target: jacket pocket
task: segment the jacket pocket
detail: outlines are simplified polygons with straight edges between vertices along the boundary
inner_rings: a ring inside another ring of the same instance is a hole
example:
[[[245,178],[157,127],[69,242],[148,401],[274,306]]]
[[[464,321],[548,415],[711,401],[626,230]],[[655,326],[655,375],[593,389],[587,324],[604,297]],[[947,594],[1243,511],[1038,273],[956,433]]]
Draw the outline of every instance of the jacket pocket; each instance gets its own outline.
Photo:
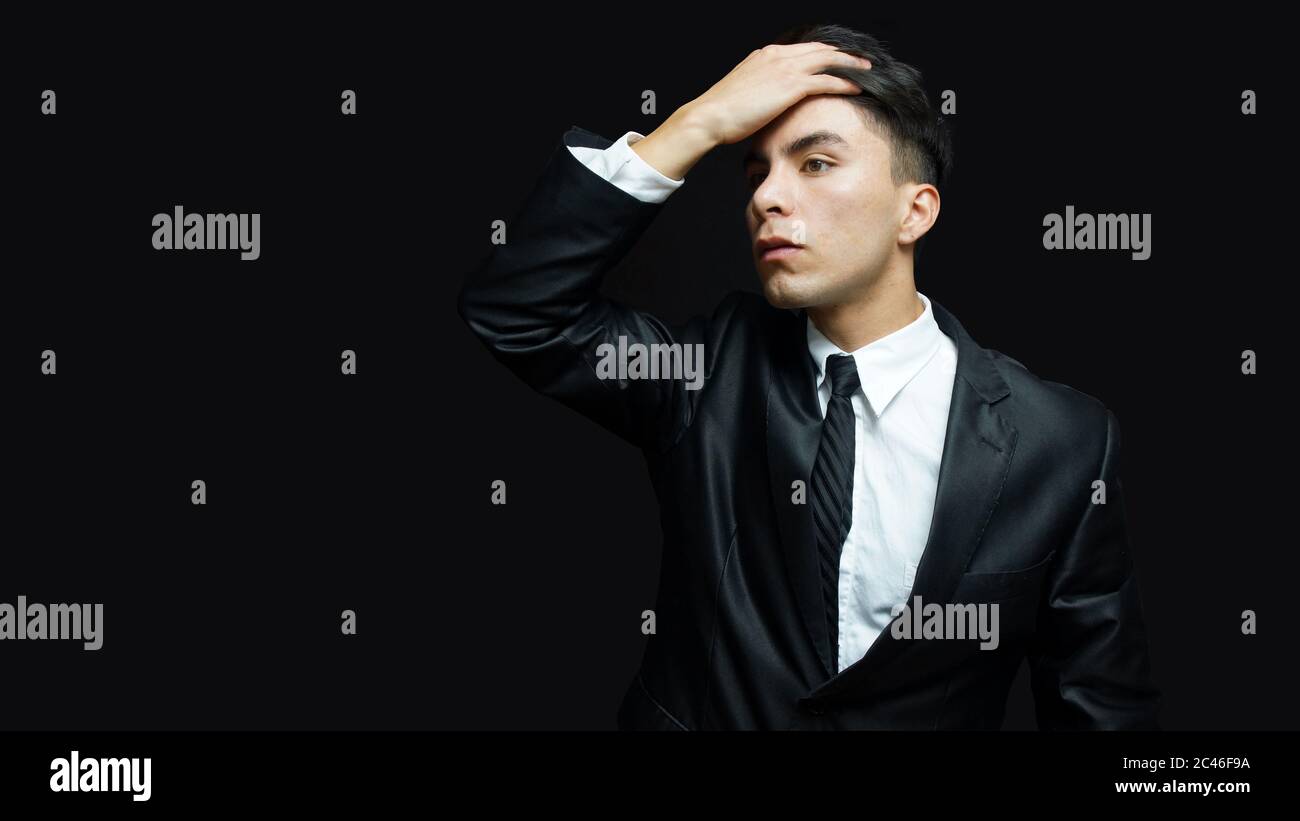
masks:
[[[1010,599],[1023,595],[1037,592],[1055,554],[1054,550],[1037,564],[1019,570],[988,572],[968,572],[964,574],[958,584],[953,596],[954,602],[961,603]]]

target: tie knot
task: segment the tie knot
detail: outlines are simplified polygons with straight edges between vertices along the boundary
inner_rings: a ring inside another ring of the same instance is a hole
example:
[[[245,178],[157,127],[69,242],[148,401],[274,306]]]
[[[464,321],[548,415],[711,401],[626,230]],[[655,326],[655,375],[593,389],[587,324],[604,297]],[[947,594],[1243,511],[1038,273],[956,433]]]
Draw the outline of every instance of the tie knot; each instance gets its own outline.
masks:
[[[838,354],[828,357],[827,364],[827,375],[830,380],[832,394],[836,396],[849,397],[860,387],[860,381],[853,355]]]

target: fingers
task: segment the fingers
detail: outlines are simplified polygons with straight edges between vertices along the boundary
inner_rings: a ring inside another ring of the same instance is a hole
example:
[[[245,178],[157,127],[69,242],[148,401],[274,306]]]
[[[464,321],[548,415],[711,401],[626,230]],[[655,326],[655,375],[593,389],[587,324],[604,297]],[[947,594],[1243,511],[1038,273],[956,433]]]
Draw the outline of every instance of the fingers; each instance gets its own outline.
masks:
[[[830,50],[831,51],[837,50],[835,46],[820,42],[808,42],[776,46],[773,47],[782,50],[783,56],[798,56]]]
[[[809,96],[820,94],[848,94],[852,95],[861,93],[862,89],[855,83],[846,79],[823,74],[809,76],[805,94]]]
[[[819,42],[792,44],[770,44],[761,49],[754,49],[741,63],[747,62],[757,57],[764,57],[784,61],[788,60],[799,66],[799,70],[806,74],[815,74],[831,66],[840,66],[859,69],[871,69],[872,65],[869,59],[840,51],[837,47]]]
[[[807,42],[792,44],[769,44],[759,49],[755,49],[746,57],[746,61],[757,56],[766,56],[770,59],[790,59],[831,52],[839,52],[836,47],[825,43],[817,42]]]
[[[869,59],[846,53],[835,49],[828,51],[814,51],[799,55],[797,59],[820,70],[830,66],[841,66],[860,69],[870,69],[872,64]]]

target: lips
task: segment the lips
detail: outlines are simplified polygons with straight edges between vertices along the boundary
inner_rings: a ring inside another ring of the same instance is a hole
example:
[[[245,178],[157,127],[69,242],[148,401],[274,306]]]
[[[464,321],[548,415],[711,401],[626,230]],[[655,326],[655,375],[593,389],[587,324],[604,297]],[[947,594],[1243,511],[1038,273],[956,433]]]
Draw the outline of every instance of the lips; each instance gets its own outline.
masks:
[[[757,240],[755,245],[758,252],[763,254],[772,249],[784,247],[792,247],[796,248],[801,247],[799,244],[780,236],[773,236]]]
[[[768,261],[787,257],[802,251],[801,247],[793,245],[776,245],[761,252],[761,260]]]
[[[800,244],[776,234],[759,239],[755,244],[756,253],[762,261],[772,261],[797,254],[803,248]]]

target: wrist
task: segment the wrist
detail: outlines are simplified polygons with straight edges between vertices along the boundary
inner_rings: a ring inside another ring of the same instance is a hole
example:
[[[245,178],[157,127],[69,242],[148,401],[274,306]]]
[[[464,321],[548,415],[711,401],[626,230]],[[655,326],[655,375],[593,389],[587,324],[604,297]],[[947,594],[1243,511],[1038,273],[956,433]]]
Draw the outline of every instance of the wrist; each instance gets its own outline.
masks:
[[[676,130],[680,134],[680,139],[702,155],[716,147],[720,142],[715,138],[706,112],[692,102],[684,105],[675,111],[664,124]]]
[[[678,110],[647,136],[631,144],[632,150],[658,172],[673,180],[682,180],[693,165],[716,145],[702,121],[690,110],[684,108]]]

